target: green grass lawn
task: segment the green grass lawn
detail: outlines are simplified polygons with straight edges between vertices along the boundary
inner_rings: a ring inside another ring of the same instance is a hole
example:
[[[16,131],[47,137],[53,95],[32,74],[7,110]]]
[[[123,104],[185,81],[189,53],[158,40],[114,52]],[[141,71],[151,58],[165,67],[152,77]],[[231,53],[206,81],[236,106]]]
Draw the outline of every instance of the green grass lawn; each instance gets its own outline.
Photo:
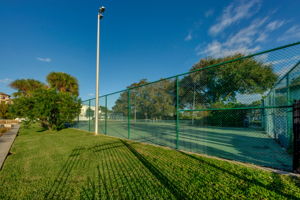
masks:
[[[223,161],[187,154],[173,150],[105,136],[94,136],[89,133],[73,129],[67,129],[57,132],[43,131],[36,126],[29,129],[22,128],[11,150],[12,154],[8,157],[0,174],[0,199],[296,199],[300,199],[300,179],[277,174]]]

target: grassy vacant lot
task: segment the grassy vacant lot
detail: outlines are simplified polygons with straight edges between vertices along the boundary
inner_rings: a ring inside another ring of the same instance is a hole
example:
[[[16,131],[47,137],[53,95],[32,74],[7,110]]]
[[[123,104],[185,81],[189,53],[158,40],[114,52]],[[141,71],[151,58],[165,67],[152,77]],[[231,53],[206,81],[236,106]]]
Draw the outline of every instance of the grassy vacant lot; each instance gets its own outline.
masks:
[[[37,127],[27,129],[21,128],[20,132],[11,151],[12,153],[5,162],[4,167],[0,173],[0,199],[295,199],[300,198],[300,179],[285,176],[226,162],[198,156],[190,155],[173,150],[118,139],[105,136],[94,136],[89,133],[73,129],[66,129],[59,132],[44,131]]]

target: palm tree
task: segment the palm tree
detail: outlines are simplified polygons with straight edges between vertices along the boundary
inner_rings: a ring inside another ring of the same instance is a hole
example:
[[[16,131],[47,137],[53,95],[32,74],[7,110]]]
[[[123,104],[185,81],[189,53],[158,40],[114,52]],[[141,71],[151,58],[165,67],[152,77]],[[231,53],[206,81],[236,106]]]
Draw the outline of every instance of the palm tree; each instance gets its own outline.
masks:
[[[47,77],[47,81],[50,87],[53,88],[57,89],[60,92],[67,92],[77,96],[79,95],[78,86],[78,82],[76,78],[66,73],[60,72],[51,72]]]
[[[18,96],[30,96],[32,92],[38,89],[46,88],[47,86],[43,83],[37,80],[31,79],[18,79],[10,83],[10,87],[17,90],[13,95],[17,97]]]

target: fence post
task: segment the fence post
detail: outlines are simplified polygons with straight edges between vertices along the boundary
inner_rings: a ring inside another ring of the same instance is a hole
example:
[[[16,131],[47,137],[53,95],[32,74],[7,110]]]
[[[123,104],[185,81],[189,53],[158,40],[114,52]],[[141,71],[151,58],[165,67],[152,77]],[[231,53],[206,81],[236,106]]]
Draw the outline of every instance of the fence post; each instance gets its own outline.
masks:
[[[127,94],[128,98],[127,96],[128,100],[128,139],[130,139],[130,116],[131,112],[130,97],[130,90],[129,88]]]
[[[105,115],[105,133],[107,136],[107,123],[108,113],[107,100],[107,94],[105,97],[105,106],[106,110]]]
[[[293,147],[293,171],[297,173],[300,173],[300,101],[298,100],[299,101],[295,101],[293,105],[293,132],[294,136]]]
[[[261,108],[262,106],[261,113],[261,124],[262,122],[261,127],[264,131],[265,129],[265,101],[263,98],[261,101]]]
[[[289,139],[289,145],[292,146],[293,144],[292,126],[292,109],[288,108],[287,109],[287,132]],[[291,102],[291,98],[290,85],[290,79],[289,72],[286,77],[287,93],[287,105],[290,105],[294,102]]]
[[[179,147],[179,79],[177,75],[176,77],[176,149],[180,148]]]
[[[291,104],[290,99],[291,101],[290,94],[290,89],[289,85],[290,81],[289,82],[290,76],[289,78],[289,73],[288,73],[286,79],[287,81],[286,85],[287,83],[287,104],[290,105]]]
[[[91,126],[90,122],[91,108],[91,100],[89,100],[88,114],[88,127],[89,125],[88,130],[90,133],[90,129],[91,128],[90,124]]]
[[[79,121],[80,113],[77,117],[77,128],[79,128]]]

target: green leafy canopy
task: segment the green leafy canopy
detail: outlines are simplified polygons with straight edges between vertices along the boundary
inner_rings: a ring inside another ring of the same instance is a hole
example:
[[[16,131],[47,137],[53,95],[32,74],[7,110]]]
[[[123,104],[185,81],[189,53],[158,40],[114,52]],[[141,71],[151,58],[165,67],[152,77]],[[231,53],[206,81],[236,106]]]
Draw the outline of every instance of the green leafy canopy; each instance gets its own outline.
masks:
[[[81,107],[81,101],[78,97],[78,83],[76,78],[68,74],[60,72],[52,72],[47,77],[48,86],[39,81],[32,79],[22,79],[14,81],[9,85],[18,91],[13,95],[17,98],[13,99],[12,112],[15,116],[25,118],[29,122],[37,121],[44,127],[48,129],[58,130],[64,128],[67,123],[70,123],[79,115]]]
[[[76,117],[80,113],[81,105],[81,101],[77,97],[67,93],[58,92],[54,89],[40,89],[34,91],[30,97],[26,97],[24,96],[14,99],[13,110],[17,116],[26,118],[28,121],[32,122],[36,121],[40,123],[43,127],[52,130],[58,130],[64,128],[66,123],[71,123]]]
[[[213,107],[217,105],[224,107],[229,102],[237,105],[236,96],[246,94],[262,94],[272,87],[278,78],[277,74],[273,72],[272,65],[268,65],[251,58],[242,59],[234,62],[202,70],[204,68],[212,65],[239,58],[243,56],[242,54],[237,54],[232,56],[228,56],[223,58],[208,58],[202,59],[191,68],[190,73],[179,80],[179,90],[180,108],[188,108],[199,109],[209,107]],[[145,79],[139,82],[131,84],[128,88],[130,88],[130,97],[131,109],[134,114],[134,119],[138,118],[143,119],[167,119],[175,116],[176,96],[176,84],[174,79],[164,80],[151,84]],[[124,115],[128,115],[128,93],[126,91],[120,94],[113,109],[114,112],[122,113]],[[234,105],[229,105],[232,107],[237,107]],[[195,103],[197,100],[197,106]],[[148,84],[145,86],[141,85]]]

